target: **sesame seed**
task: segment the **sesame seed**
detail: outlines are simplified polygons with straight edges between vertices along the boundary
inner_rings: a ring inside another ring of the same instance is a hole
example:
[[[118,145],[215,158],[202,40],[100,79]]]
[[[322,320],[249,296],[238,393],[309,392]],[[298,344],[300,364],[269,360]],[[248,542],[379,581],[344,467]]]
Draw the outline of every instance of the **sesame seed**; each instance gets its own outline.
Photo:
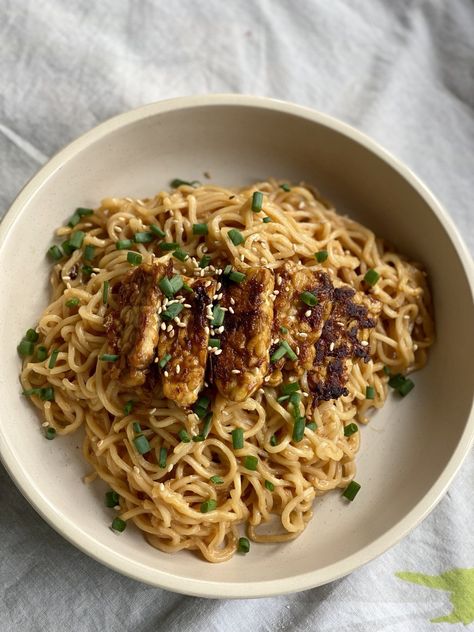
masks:
[[[209,331],[210,331],[208,326],[207,325],[204,329],[204,332],[208,335],[209,335]]]
[[[157,356],[154,360],[154,363],[158,363],[159,362],[159,358]]]
[[[240,374],[241,372],[241,371],[237,369],[233,369],[231,372],[234,374]]]
[[[369,342],[364,340],[363,342],[362,340],[360,344],[363,346],[368,346],[369,344]]]
[[[276,296],[279,295],[280,291],[278,290],[274,290],[273,294]]]
[[[191,308],[191,304],[186,303],[185,302],[183,306],[186,308]]]
[[[300,350],[299,346],[296,346],[295,351],[298,356],[300,354]]]
[[[66,284],[66,288],[69,289],[73,288],[72,287],[70,283],[68,281]]]
[[[49,422],[46,421],[41,424],[43,427],[47,427],[49,426]]]
[[[185,328],[187,326],[186,323],[185,323],[181,321],[180,320],[177,324],[178,327],[181,328]]]
[[[235,313],[233,307],[229,306],[231,307],[228,308],[230,313],[233,314]]]
[[[173,464],[170,464],[167,470],[169,472],[171,472],[173,468]]]
[[[309,335],[305,332],[298,332],[298,336],[302,338],[305,338]]]
[[[217,300],[221,300],[223,296],[223,293],[220,293],[216,295],[215,299]]]
[[[100,273],[101,271],[101,269],[97,267],[94,267],[93,269],[93,273],[94,272]]]
[[[276,279],[277,284],[278,286],[281,285],[282,281],[282,278],[279,274]]]
[[[167,378],[169,377],[169,373],[166,369],[164,372],[164,376]]]
[[[217,333],[219,333],[219,334],[223,332],[224,331],[224,327],[223,325],[218,328],[217,329]]]
[[[205,282],[204,287],[206,287],[206,288],[210,286],[213,283],[211,282],[213,281],[209,280]]]
[[[418,345],[415,343],[413,346],[413,350],[416,351],[418,350]]]
[[[329,350],[332,351],[334,350],[335,344],[336,343],[332,342],[331,343],[329,347]]]
[[[204,276],[205,270],[203,269],[201,269],[199,273],[199,274],[202,278]]]
[[[216,349],[215,351],[215,355],[220,355],[222,353],[222,349]]]
[[[231,305],[234,305],[235,303],[235,299],[232,297],[230,297],[230,301]]]
[[[266,376],[264,379],[264,382],[268,382],[270,380],[270,376]]]
[[[309,309],[307,310],[306,310],[304,315],[306,316],[304,317],[308,317],[311,316],[311,312],[312,313],[310,309]]]
[[[174,337],[175,333],[174,328],[173,330],[169,332],[168,336],[171,338]]]
[[[169,324],[166,329],[168,331],[166,332],[171,332],[173,329],[173,325],[171,324]]]
[[[221,307],[220,309],[225,312],[228,311],[228,308],[224,307]]]
[[[245,259],[245,255],[243,254],[240,255],[240,260],[243,262]]]
[[[162,331],[166,330],[166,323],[164,322],[162,322],[160,326],[161,330],[164,330]]]
[[[218,291],[220,290],[222,286],[221,282],[218,282],[216,288],[216,292],[220,292]]]
[[[410,318],[410,315],[406,314],[402,317],[407,320],[411,319]]]
[[[259,388],[258,391],[260,394],[264,394],[265,392],[263,388]]]
[[[176,374],[179,374],[181,369],[180,365],[178,364],[175,369]]]

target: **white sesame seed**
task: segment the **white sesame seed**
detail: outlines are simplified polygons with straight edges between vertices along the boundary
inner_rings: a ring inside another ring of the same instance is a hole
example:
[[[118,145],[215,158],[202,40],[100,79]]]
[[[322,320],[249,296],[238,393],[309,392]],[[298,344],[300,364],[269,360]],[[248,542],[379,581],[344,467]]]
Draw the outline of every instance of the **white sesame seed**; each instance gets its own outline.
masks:
[[[157,356],[154,360],[154,363],[158,363],[159,362],[159,358]]]
[[[93,273],[94,272],[100,273],[101,271],[101,269],[97,267],[94,267],[93,269]]]
[[[418,350],[418,345],[415,343],[413,346],[413,350],[416,351]]]
[[[224,307],[221,306],[220,309],[225,312],[228,311],[228,308]]]
[[[47,427],[49,426],[49,422],[46,421],[41,424],[43,427]]]
[[[210,286],[213,283],[211,282],[213,281],[209,280],[205,282],[204,287],[206,287],[206,288]]]
[[[402,317],[407,320],[411,319],[410,318],[410,315],[406,314]]]
[[[274,290],[273,294],[276,296],[279,295],[280,291],[278,290]]]
[[[216,292],[220,292],[218,291],[220,290],[222,286],[221,282],[218,282],[216,288]]]
[[[205,273],[205,270],[203,269],[201,269],[199,274],[200,274],[201,277],[203,277]]]
[[[277,275],[276,281],[278,286],[281,285],[282,281],[282,277],[279,275]]]
[[[245,255],[243,254],[240,255],[240,260],[243,262],[245,259]]]
[[[311,312],[312,313],[310,309],[309,309],[305,311],[305,317],[307,317],[311,316]]]
[[[181,369],[180,365],[178,364],[177,363],[175,370],[176,374],[179,374]]]
[[[223,325],[218,328],[217,329],[217,333],[219,333],[219,334],[223,332],[224,331],[224,327]]]
[[[178,327],[181,328],[185,328],[187,326],[186,323],[185,323],[181,321],[180,320],[177,324]]]
[[[332,342],[331,343],[329,347],[329,350],[332,351],[334,350],[335,344],[336,343]]]
[[[234,305],[235,303],[235,299],[232,297],[230,297],[230,301],[231,305]]]
[[[191,304],[185,303],[182,305],[186,308],[191,308]]]
[[[231,372],[234,374],[240,374],[241,372],[241,371],[237,369],[233,369]]]
[[[167,332],[171,332],[173,329],[173,325],[171,324],[169,324],[166,329]]]
[[[165,491],[165,485],[162,483],[160,483],[159,486],[160,491],[163,491],[161,492]]]
[[[264,379],[264,382],[268,382],[270,380],[270,376],[266,376]]]
[[[164,376],[167,378],[169,377],[169,373],[166,369],[164,372]]]
[[[300,350],[299,346],[296,346],[295,351],[298,356],[300,354]]]
[[[69,289],[73,288],[72,287],[70,283],[68,281],[66,284],[66,288]]]
[[[220,355],[222,353],[222,349],[216,349],[215,351],[215,355]]]
[[[298,336],[302,338],[305,338],[309,335],[305,332],[298,332]]]
[[[166,330],[166,323],[164,322],[162,322],[160,326],[161,330],[164,330],[162,331]]]
[[[208,326],[207,325],[204,329],[204,332],[208,335],[209,335],[209,331],[210,331]]]
[[[175,334],[175,330],[173,328],[173,330],[169,332],[168,336],[171,338],[173,338]]]
[[[234,314],[234,310],[232,306],[231,306],[228,308],[230,313],[233,314]]]
[[[368,346],[369,344],[369,342],[364,340],[365,341],[361,341],[361,345],[364,346]]]
[[[221,300],[223,296],[223,293],[220,293],[216,295],[215,299],[217,300]]]

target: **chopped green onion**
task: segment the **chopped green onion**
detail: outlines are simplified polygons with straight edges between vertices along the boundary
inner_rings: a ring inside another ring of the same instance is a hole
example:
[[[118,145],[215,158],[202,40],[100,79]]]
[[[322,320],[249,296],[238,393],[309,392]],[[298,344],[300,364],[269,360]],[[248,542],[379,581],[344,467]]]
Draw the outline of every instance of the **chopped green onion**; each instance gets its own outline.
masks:
[[[108,303],[109,281],[107,279],[105,282],[104,280],[102,296],[103,304],[105,305],[109,304]]]
[[[36,357],[38,362],[40,362],[44,361],[47,357],[47,350],[45,346],[39,346],[36,350]]]
[[[407,378],[404,382],[398,389],[399,394],[404,397],[405,396],[413,389],[415,385],[413,381],[412,380]]]
[[[172,188],[178,188],[183,185],[190,186],[195,188],[196,186],[200,186],[201,183],[199,181],[195,180],[189,182],[178,178],[172,180],[170,184]]]
[[[289,358],[290,360],[295,361],[297,360],[297,356],[295,352],[292,350],[287,341],[283,341],[281,344],[285,349],[286,350],[286,354]]]
[[[81,221],[81,217],[80,216],[76,211],[70,218],[67,223],[67,226],[71,227],[69,228],[73,228]]]
[[[114,491],[109,491],[105,493],[105,505],[109,508],[113,508],[118,505],[119,505],[119,495]]]
[[[229,265],[226,265],[223,271],[223,275],[226,276],[228,276],[232,271],[232,265],[228,264]]]
[[[176,250],[179,246],[180,245],[176,242],[163,242],[159,243],[159,249],[165,251],[171,251]]]
[[[364,280],[368,285],[373,286],[376,284],[380,277],[380,275],[377,271],[373,269],[369,269],[366,273],[364,277]]]
[[[55,398],[54,393],[54,389],[51,387],[44,387],[40,389],[39,396],[42,401],[54,401]]]
[[[174,294],[173,287],[169,279],[165,276],[159,281],[158,285],[161,290],[166,297],[171,298]]]
[[[201,419],[202,419],[206,416],[208,407],[210,402],[209,398],[205,396],[201,396],[203,397],[199,398],[195,405],[194,404],[193,410],[197,416]]]
[[[277,402],[280,403],[281,403],[289,399],[291,397],[288,395],[282,395],[277,398]]]
[[[227,235],[234,245],[237,246],[244,242],[244,237],[241,232],[236,229],[232,229],[228,231]]]
[[[353,501],[359,491],[361,487],[362,486],[355,481],[351,481],[344,491],[342,495],[346,498],[351,501]]]
[[[300,300],[307,305],[312,307],[318,304],[318,298],[312,293],[308,291],[306,291],[300,294]]]
[[[49,370],[50,369],[52,369],[55,367],[57,360],[57,358],[59,353],[59,349],[56,349],[52,351],[48,365]]]
[[[239,553],[246,554],[249,552],[250,548],[250,543],[248,539],[244,537],[240,537],[238,541],[237,550]]]
[[[138,253],[130,251],[127,254],[127,261],[132,265],[137,266],[135,265],[140,265],[142,261],[142,255]]]
[[[306,421],[304,417],[298,417],[295,421],[293,429],[292,438],[294,442],[298,442],[302,440],[304,435],[305,425],[306,427]]]
[[[281,343],[274,353],[270,356],[270,360],[272,363],[277,361],[284,357],[286,354],[286,348]]]
[[[256,471],[257,470],[258,462],[258,458],[255,456],[251,455],[247,455],[244,459],[243,464],[245,468],[252,471]]]
[[[313,421],[306,424],[306,427],[311,430],[314,431],[317,429],[317,425],[316,422]]]
[[[18,352],[21,357],[26,357],[32,355],[34,351],[34,343],[30,341],[26,340],[22,340],[18,346],[17,348]]]
[[[280,332],[284,334],[287,334],[288,332],[288,328],[284,326],[281,326],[280,328]]]
[[[141,434],[134,438],[133,442],[138,453],[142,455],[147,453],[151,451],[151,447],[147,438],[145,435]]]
[[[184,262],[189,258],[189,254],[181,248],[180,247],[175,250],[174,249],[173,255],[174,257],[182,262]]]
[[[372,386],[367,386],[366,389],[366,399],[372,400],[375,399],[375,388]]]
[[[390,378],[388,382],[389,386],[397,390],[403,385],[406,379],[402,374],[398,373]]]
[[[187,292],[194,293],[194,290],[187,284],[183,282],[182,289]]]
[[[83,259],[86,261],[91,261],[94,259],[95,255],[95,247],[91,245],[86,245],[85,249],[84,250]]]
[[[207,513],[216,509],[217,505],[217,501],[213,499],[208,500],[201,503],[200,508],[201,513]]]
[[[328,256],[328,251],[324,250],[322,250],[315,253],[315,257],[318,262],[321,263],[327,260]]]
[[[265,488],[272,492],[274,491],[274,484],[271,482],[267,480],[265,480],[264,484]]]
[[[126,522],[120,518],[116,517],[112,522],[111,528],[114,531],[122,533],[126,528]]]
[[[197,224],[193,224],[192,231],[194,235],[207,235],[208,233],[208,225],[205,223],[195,223]]]
[[[301,394],[299,393],[292,393],[290,396],[289,400],[293,407],[293,417],[294,417],[296,421],[300,416],[300,412],[299,408],[301,401]]]
[[[191,439],[188,433],[185,429],[181,429],[178,433],[178,436],[181,442],[182,441],[184,443],[188,443],[192,440]]]
[[[80,300],[76,297],[73,298],[69,299],[68,299],[65,304],[68,308],[72,308],[76,307],[80,304]]]
[[[208,346],[212,347],[213,348],[217,348],[219,349],[221,345],[220,339],[214,338],[209,338],[208,342]]]
[[[137,422],[133,422],[132,425],[133,431],[137,434],[141,434],[142,432],[142,430],[140,424]]]
[[[67,256],[69,256],[74,252],[75,248],[71,245],[69,240],[66,240],[61,244],[64,252]]]
[[[213,315],[212,326],[215,327],[219,327],[223,325],[225,315],[225,311],[221,308],[219,304],[218,304],[214,306],[213,311]]]
[[[243,282],[247,276],[243,273],[238,271],[232,270],[228,276],[229,279],[234,282],[239,283]]]
[[[39,335],[34,329],[30,328],[31,329],[28,329],[25,335],[25,339],[31,342],[37,342],[38,338],[39,340]]]
[[[144,231],[142,232],[138,232],[134,234],[134,242],[137,243],[141,243],[143,244],[150,243],[154,238],[151,232]]]
[[[132,411],[134,406],[134,401],[132,400],[128,400],[124,406],[124,413],[125,415],[129,415]]]
[[[47,427],[45,430],[44,434],[46,439],[51,440],[53,440],[56,436],[56,432],[55,428],[51,427]]]
[[[390,376],[391,374],[391,372],[390,367],[386,366],[383,367],[383,373],[384,371],[385,375]]]
[[[232,441],[233,447],[235,450],[242,449],[244,445],[244,438],[243,429],[238,427],[233,430],[231,434],[232,434]]]
[[[159,360],[158,364],[160,368],[164,368],[171,359],[172,358],[171,354],[165,354],[165,356]]]
[[[161,447],[159,453],[159,459],[158,463],[159,467],[163,469],[166,467],[167,461],[168,451],[165,447]]]
[[[289,185],[285,183],[280,185],[280,188],[286,192],[292,191]]]
[[[214,485],[220,485],[224,483],[224,480],[219,476],[215,475],[211,477],[210,480]]]
[[[262,209],[263,197],[263,193],[259,191],[257,191],[253,193],[252,199],[251,208],[253,212],[260,212]]]
[[[357,432],[358,432],[358,427],[356,423],[350,423],[344,427],[344,436],[348,437],[351,436]]]
[[[94,212],[94,210],[89,208],[80,207],[78,208],[77,208],[75,212],[81,217],[88,216],[92,215]]]
[[[149,227],[152,232],[156,235],[162,238],[164,238],[166,234],[159,226],[155,224],[151,224]]]
[[[207,267],[210,263],[212,259],[213,258],[209,255],[203,255],[199,262],[199,267],[202,269]]]
[[[204,436],[201,434],[200,434],[193,436],[192,439],[193,442],[200,442],[204,441]]]
[[[118,360],[119,359],[119,355],[117,354],[103,354],[99,356],[99,360],[106,362],[114,362]]]
[[[56,245],[54,245],[49,248],[47,252],[51,259],[55,261],[59,261],[63,256],[63,254],[59,247]]]
[[[264,222],[262,223],[268,223],[272,222],[272,219],[271,218],[267,216],[268,217],[264,217],[262,221]]]
[[[277,438],[275,434],[274,433],[270,438],[270,444],[273,448],[274,447],[278,444],[278,442]]]
[[[300,390],[300,386],[298,381],[294,381],[296,382],[290,382],[283,385],[281,389],[282,394],[287,395],[289,395],[296,392]]]
[[[77,231],[71,235],[69,239],[69,243],[74,249],[78,249],[82,247],[83,241],[85,237],[85,233],[82,231]]]
[[[173,303],[167,306],[166,310],[162,311],[160,315],[163,320],[171,320],[178,316],[184,308],[183,303]]]
[[[133,244],[132,240],[128,239],[121,239],[123,240],[118,240],[115,245],[117,250],[126,250],[132,247]]]
[[[82,274],[87,277],[90,277],[93,272],[93,268],[91,266],[87,265],[83,266],[82,265],[81,272]]]
[[[212,424],[213,412],[209,412],[205,415],[204,419],[204,423],[202,433],[199,433],[204,437],[202,438],[206,439],[210,431]]]

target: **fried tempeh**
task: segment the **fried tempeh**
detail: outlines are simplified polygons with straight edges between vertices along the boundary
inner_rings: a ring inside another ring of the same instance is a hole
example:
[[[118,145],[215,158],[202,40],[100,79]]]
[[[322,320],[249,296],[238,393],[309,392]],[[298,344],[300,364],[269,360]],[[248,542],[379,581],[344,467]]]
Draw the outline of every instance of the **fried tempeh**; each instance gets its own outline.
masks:
[[[196,401],[199,393],[203,386],[208,355],[209,321],[207,317],[207,308],[211,305],[216,289],[216,281],[208,278],[191,279],[183,276],[183,281],[193,290],[192,294],[182,289],[175,296],[175,301],[184,298],[183,304],[186,305],[176,318],[178,322],[162,320],[171,330],[160,331],[160,337],[158,345],[158,358],[161,359],[168,355],[172,356],[162,371],[162,386],[164,396],[172,400],[181,407],[188,407]],[[166,309],[167,301],[162,305]]]
[[[224,280],[223,296],[220,306],[227,309],[223,325],[224,330],[220,336],[222,353],[213,357],[211,371],[217,387],[224,397],[233,401],[243,401],[261,386],[269,366],[269,353],[273,315],[273,304],[271,295],[274,288],[274,278],[272,272],[265,268],[250,268],[245,270],[246,278],[240,283]]]
[[[110,345],[120,356],[119,362],[112,368],[112,374],[125,386],[136,386],[144,384],[147,374],[147,370],[154,357],[159,335],[157,311],[161,305],[162,295],[157,284],[167,271],[167,266],[161,263],[156,262],[152,264],[143,264],[129,273],[117,288],[118,292],[115,309],[111,309],[104,320]]]

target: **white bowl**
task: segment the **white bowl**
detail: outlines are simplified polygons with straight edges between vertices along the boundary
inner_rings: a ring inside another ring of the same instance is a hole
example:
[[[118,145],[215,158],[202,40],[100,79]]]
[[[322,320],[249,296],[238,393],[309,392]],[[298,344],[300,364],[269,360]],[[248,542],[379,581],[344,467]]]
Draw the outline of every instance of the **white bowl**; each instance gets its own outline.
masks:
[[[22,190],[0,228],[0,268],[2,275],[0,345],[2,349],[0,453],[12,478],[31,504],[57,531],[83,551],[112,568],[144,582],[188,594],[215,597],[257,597],[302,590],[334,580],[376,557],[403,537],[431,511],[447,487],[467,453],[474,434],[472,364],[474,358],[472,261],[449,218],[431,194],[407,168],[360,132],[323,114],[287,103],[252,97],[226,95],[184,98],[153,104],[113,118],[87,133],[56,155]],[[294,542],[278,545],[253,545],[250,554],[219,565],[211,565],[187,552],[171,555],[152,549],[134,527],[118,538],[108,527],[111,513],[103,506],[103,488],[99,485],[85,486],[80,479],[88,470],[80,456],[81,435],[49,442],[41,436],[37,414],[20,393],[16,345],[47,304],[50,266],[44,257],[54,231],[77,206],[95,206],[105,196],[151,196],[175,177],[202,179],[204,170],[211,173],[212,182],[239,185],[270,176],[313,183],[338,207],[393,242],[399,250],[427,264],[434,295],[437,338],[427,367],[415,376],[416,388],[406,399],[389,401],[362,432],[362,447],[357,462],[357,478],[364,486],[356,501],[347,507],[336,492],[316,501],[314,517],[304,534]]]

